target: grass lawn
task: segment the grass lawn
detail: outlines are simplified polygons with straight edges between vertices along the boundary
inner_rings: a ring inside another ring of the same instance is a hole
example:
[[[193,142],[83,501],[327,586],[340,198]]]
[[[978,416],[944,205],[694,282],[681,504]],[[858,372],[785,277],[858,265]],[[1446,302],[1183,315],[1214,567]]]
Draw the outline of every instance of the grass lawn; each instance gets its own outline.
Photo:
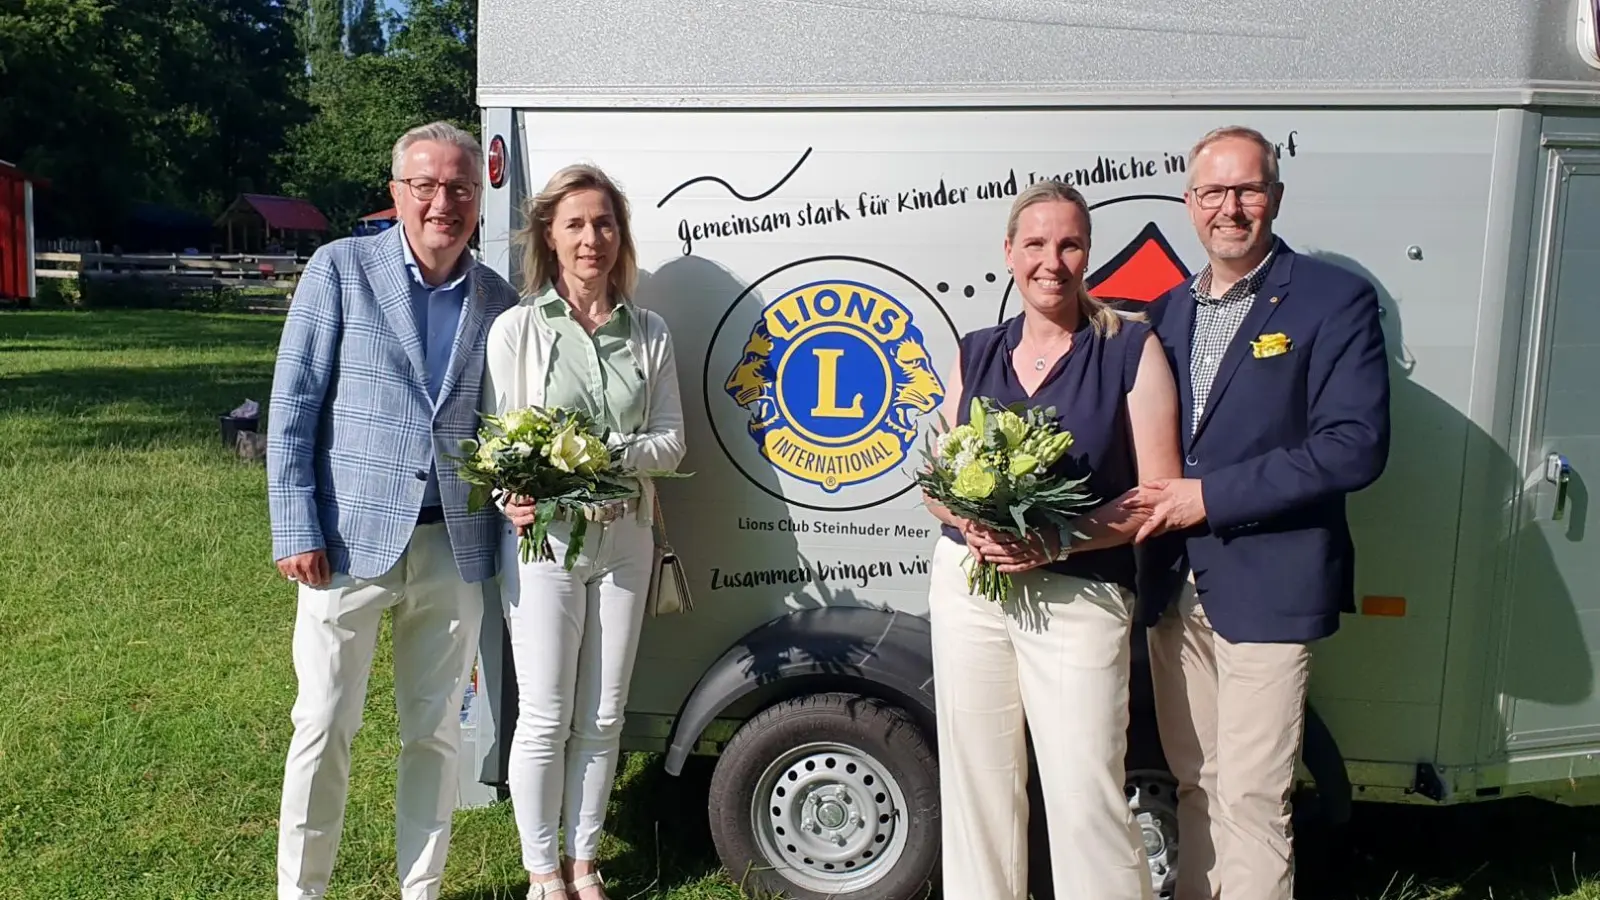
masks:
[[[216,416],[248,398],[265,402],[280,319],[269,317],[152,311],[72,312],[0,312],[0,687],[0,898],[257,898],[271,896],[278,794],[293,686],[289,649],[294,594],[270,565],[263,468],[234,461],[219,445]],[[1596,812],[1507,803],[1474,810],[1359,809],[1350,853],[1330,867],[1309,846],[1300,877],[1302,897],[1599,899],[1600,823]],[[680,780],[666,776],[653,756],[633,755],[618,786],[605,866],[614,900],[731,900],[740,894],[719,870],[706,832],[704,765]],[[364,727],[357,738],[347,822],[331,897],[394,898],[392,792],[397,738],[385,635],[373,673]],[[521,898],[516,831],[508,806],[460,813],[446,878],[447,899]]]

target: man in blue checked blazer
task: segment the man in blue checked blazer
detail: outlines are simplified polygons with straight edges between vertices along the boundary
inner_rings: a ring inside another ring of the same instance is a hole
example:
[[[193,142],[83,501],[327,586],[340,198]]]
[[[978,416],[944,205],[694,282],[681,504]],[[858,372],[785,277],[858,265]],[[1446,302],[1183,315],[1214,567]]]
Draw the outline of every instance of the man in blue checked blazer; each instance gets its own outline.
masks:
[[[1387,359],[1374,286],[1351,272],[1296,253],[1271,231],[1283,197],[1275,147],[1256,131],[1232,126],[1209,133],[1191,151],[1186,204],[1210,262],[1196,277],[1153,304],[1149,315],[1178,378],[1185,477],[1141,486],[1138,503],[1149,516],[1141,529],[1140,602],[1148,636],[1159,729],[1165,753],[1180,784],[1178,819],[1183,849],[1175,900],[1291,900],[1293,873],[1289,801],[1302,733],[1311,644],[1336,632],[1341,611],[1353,611],[1354,549],[1344,513],[1346,496],[1376,481],[1386,465],[1390,435]]]
[[[298,686],[282,795],[277,868],[278,900],[321,898],[329,882],[343,825],[352,737],[360,726],[368,676],[383,613],[390,610],[400,739],[397,793],[397,852],[401,897],[411,900],[438,897],[458,784],[459,710],[475,652],[483,608],[481,583],[496,575],[498,510],[466,512],[467,489],[445,457],[477,431],[486,334],[494,317],[517,302],[514,289],[466,252],[478,219],[483,154],[470,133],[436,122],[407,132],[394,146],[391,190],[400,224],[376,236],[338,240],[316,251],[301,278],[283,330],[268,413],[268,486],[274,557],[282,574],[300,585],[292,651]]]

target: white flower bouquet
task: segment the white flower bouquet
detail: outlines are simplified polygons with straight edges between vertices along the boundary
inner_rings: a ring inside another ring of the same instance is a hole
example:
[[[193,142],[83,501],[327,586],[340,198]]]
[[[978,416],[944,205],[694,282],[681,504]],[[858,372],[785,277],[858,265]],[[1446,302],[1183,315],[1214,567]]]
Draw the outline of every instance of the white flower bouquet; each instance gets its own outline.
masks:
[[[951,429],[940,417],[945,430],[936,444],[922,451],[928,466],[915,477],[925,494],[957,515],[993,529],[1027,539],[1046,529],[1060,533],[1064,540],[1076,535],[1072,521],[1098,503],[1081,489],[1088,477],[1074,478],[1049,471],[1074,443],[1070,432],[1057,428],[1054,408],[1028,408],[1021,404],[1005,409],[989,398],[973,397],[969,409],[969,422]],[[997,603],[1006,600],[1013,582],[1009,574],[1000,572],[996,563],[982,562],[968,567],[968,589]]]
[[[537,511],[535,522],[521,534],[520,550],[522,562],[554,560],[547,531],[560,510],[566,512],[572,526],[563,565],[570,572],[583,548],[590,507],[632,496],[638,487],[629,480],[638,477],[688,477],[674,472],[644,472],[625,470],[620,463],[620,451],[608,446],[609,433],[584,411],[564,408],[525,407],[497,415],[485,415],[477,439],[460,443],[461,456],[452,458],[462,479],[470,485],[468,512],[476,512],[492,502],[496,491],[534,499]]]

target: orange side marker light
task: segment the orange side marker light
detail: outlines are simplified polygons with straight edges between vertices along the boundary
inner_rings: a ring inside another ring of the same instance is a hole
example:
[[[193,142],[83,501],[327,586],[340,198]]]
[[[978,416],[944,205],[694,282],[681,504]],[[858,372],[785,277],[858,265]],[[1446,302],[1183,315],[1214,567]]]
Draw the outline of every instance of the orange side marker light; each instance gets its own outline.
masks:
[[[1405,597],[1368,595],[1363,597],[1361,603],[1361,611],[1362,615],[1376,616],[1403,617],[1406,613],[1406,601]]]

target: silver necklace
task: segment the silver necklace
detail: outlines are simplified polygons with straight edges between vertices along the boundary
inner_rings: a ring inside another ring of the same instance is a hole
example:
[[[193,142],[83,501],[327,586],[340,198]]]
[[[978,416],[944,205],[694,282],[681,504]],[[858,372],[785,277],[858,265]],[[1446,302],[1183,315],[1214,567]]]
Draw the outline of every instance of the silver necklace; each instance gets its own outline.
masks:
[[[1033,361],[1033,368],[1037,371],[1044,371],[1047,366],[1048,359],[1045,355],[1040,355]],[[1016,352],[1020,353],[1023,348],[1019,347]]]

